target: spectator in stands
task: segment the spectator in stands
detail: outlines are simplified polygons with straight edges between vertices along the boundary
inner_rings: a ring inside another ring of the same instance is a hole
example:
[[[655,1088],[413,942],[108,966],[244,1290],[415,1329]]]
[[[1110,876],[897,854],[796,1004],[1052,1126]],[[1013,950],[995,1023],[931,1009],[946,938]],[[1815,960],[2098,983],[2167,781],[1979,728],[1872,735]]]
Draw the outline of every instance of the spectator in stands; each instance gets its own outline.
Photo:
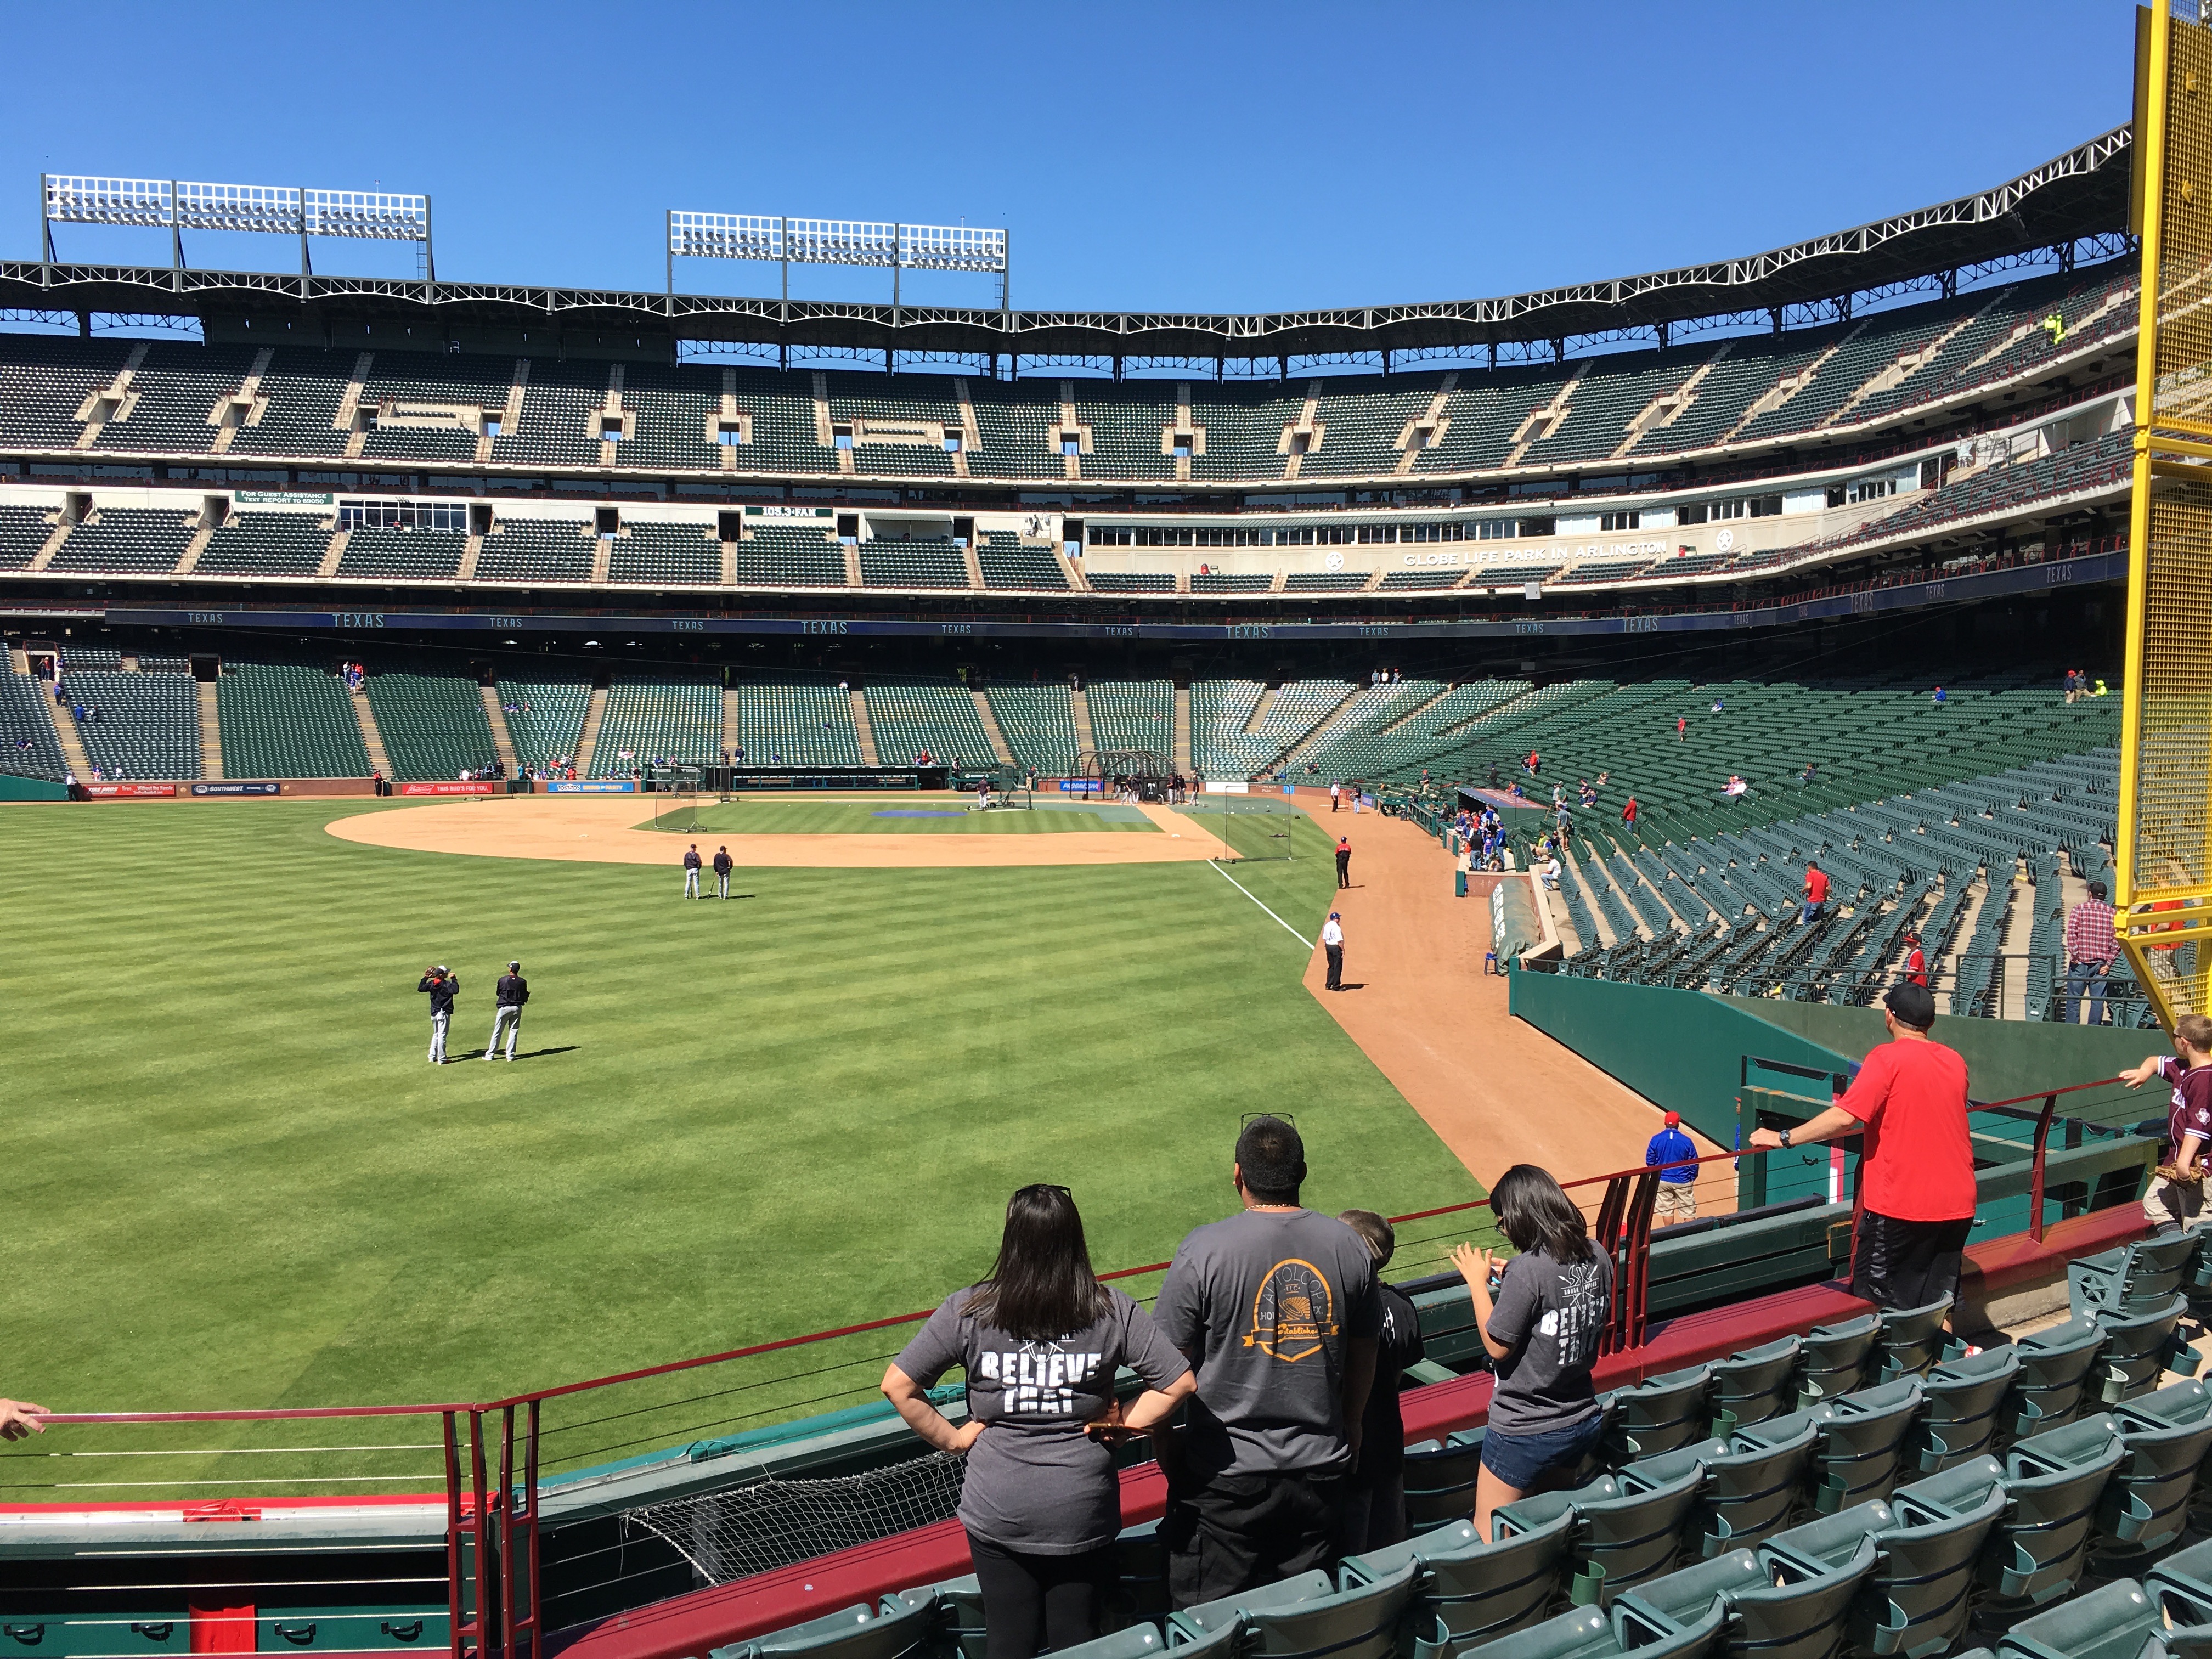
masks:
[[[43,1433],[45,1430],[44,1417],[52,1414],[49,1408],[32,1402],[0,1399],[0,1441],[15,1441],[33,1433]]]
[[[1540,772],[1540,756],[1538,751],[1532,750],[1526,763],[1528,771],[1530,776],[1537,776]]]
[[[1555,854],[1546,852],[1532,867],[1534,871],[1547,889],[1553,891],[1559,891],[1562,866],[1559,860]]]
[[[1905,963],[1905,982],[1925,988],[1929,985],[1925,954],[1920,937],[1915,933],[1908,932],[1903,937],[1908,949]]]
[[[1509,1261],[1462,1242],[1450,1257],[1471,1291],[1481,1341],[1497,1372],[1478,1477],[1473,1523],[1485,1541],[1492,1540],[1492,1512],[1555,1479],[1573,1474],[1596,1445],[1606,1420],[1592,1385],[1591,1370],[1611,1302],[1613,1263],[1589,1239],[1583,1216],[1548,1172],[1525,1163],[1505,1170],[1492,1191],[1492,1204],[1498,1230],[1518,1254]]]
[[[2107,890],[2101,881],[2087,883],[2087,897],[2066,914],[2063,939],[2069,963],[2061,1019],[2065,1023],[2081,1023],[2081,1001],[2086,995],[2088,1005],[2087,1024],[2103,1025],[2106,984],[2117,952],[2114,909],[2106,901]]]
[[[1722,791],[1723,795],[1731,799],[1741,797],[1747,790],[1747,784],[1737,775],[1732,773]]]
[[[2079,670],[2069,668],[2065,672],[2063,678],[2064,702],[2069,706],[2075,703],[2081,693],[2081,676]]]
[[[1293,1124],[1264,1115],[1248,1122],[1238,1137],[1231,1178],[1244,1206],[1240,1214],[1197,1229],[1183,1240],[1159,1290],[1154,1318],[1197,1368],[1198,1386],[1179,1435],[1155,1437],[1170,1487],[1163,1525],[1171,1602],[1182,1608],[1319,1568],[1331,1559],[1346,1476],[1357,1465],[1382,1315],[1371,1257],[1365,1244],[1343,1223],[1301,1207],[1298,1192],[1308,1173],[1302,1139]]]
[[[1632,793],[1626,801],[1621,814],[1621,821],[1625,826],[1632,828],[1636,823],[1639,809],[1638,803]]]
[[[1800,781],[1806,786],[1809,786],[1815,781],[1816,769],[1816,763],[1808,761]]]
[[[1823,915],[1831,880],[1813,861],[1808,860],[1804,878],[1804,901],[1799,926],[1809,925]]]
[[[1581,806],[1585,809],[1595,807],[1598,799],[1596,793],[1587,779],[1580,781],[1578,790],[1578,800]]]
[[[1662,1225],[1694,1218],[1696,1213],[1695,1183],[1697,1171],[1695,1144],[1680,1128],[1680,1114],[1671,1111],[1665,1113],[1662,1128],[1647,1144],[1646,1166],[1659,1166],[1661,1172],[1654,1210],[1654,1221]]]
[[[1931,702],[1937,706],[1943,706],[1947,702],[1947,696],[1945,690],[1940,684],[1934,688]]]
[[[1347,1484],[1340,1516],[1340,1552],[1349,1556],[1400,1542],[1407,1535],[1404,1477],[1404,1427],[1399,1396],[1404,1371],[1424,1358],[1425,1348],[1417,1310],[1408,1297],[1379,1277],[1395,1253],[1395,1231],[1387,1219],[1373,1211],[1345,1210],[1337,1218],[1359,1237],[1372,1257],[1381,1307],[1375,1375],[1364,1414],[1359,1460]]]
[[[2212,1018],[2194,1012],[2177,1018],[2173,1030],[2173,1056],[2154,1054],[2118,1075],[2131,1090],[2158,1076],[2172,1085],[2164,1155],[2142,1202],[2146,1216],[2158,1234],[2168,1234],[2194,1224],[2205,1206],[2208,1170],[2198,1162],[2212,1136]]]
[[[1115,1581],[1121,1497],[1109,1444],[1162,1422],[1195,1387],[1190,1364],[1145,1311],[1121,1291],[1099,1284],[1090,1262],[1079,1213],[1066,1188],[1036,1184],[1017,1190],[1008,1205],[1000,1248],[988,1278],[948,1297],[888,1368],[880,1387],[909,1426],[936,1449],[966,1455],[959,1510],[982,1595],[987,1659],[1024,1659],[1096,1638],[1102,1597]],[[926,1390],[955,1364],[965,1370],[967,1420],[956,1429],[927,1399]],[[1115,1377],[1127,1364],[1147,1386],[1125,1413],[1117,1406]]]
[[[430,1064],[446,1064],[446,1043],[454,1001],[459,989],[459,981],[443,963],[427,970],[418,984],[418,992],[429,994],[432,1025],[432,1035],[428,1055]]]
[[[1493,761],[1489,764],[1486,782],[1486,787],[1494,790],[1498,788],[1500,781],[1498,765]]]
[[[1711,705],[1711,712],[1717,716],[1723,712],[1724,704],[1722,699],[1716,697]]]
[[[1678,716],[1677,724],[1678,742],[1686,742],[1686,718],[1683,716]]]
[[[1759,1150],[1818,1144],[1863,1129],[1866,1142],[1860,1182],[1863,1207],[1854,1243],[1851,1291],[1882,1308],[1919,1308],[1955,1294],[1977,1196],[1966,1103],[1967,1067],[1961,1055],[1928,1037],[1935,1018],[1934,998],[1925,987],[1906,984],[1892,988],[1884,998],[1888,1042],[1869,1051],[1848,1092],[1810,1121],[1790,1130],[1755,1129],[1747,1144]]]

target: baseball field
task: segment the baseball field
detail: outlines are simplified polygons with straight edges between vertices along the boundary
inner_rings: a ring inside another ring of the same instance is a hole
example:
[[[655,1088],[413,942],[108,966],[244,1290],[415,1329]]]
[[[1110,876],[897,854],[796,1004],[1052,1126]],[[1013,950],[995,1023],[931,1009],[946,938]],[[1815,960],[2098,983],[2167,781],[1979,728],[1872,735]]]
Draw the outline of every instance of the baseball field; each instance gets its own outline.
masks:
[[[988,1267],[1006,1194],[1032,1180],[1074,1189],[1100,1269],[1162,1259],[1189,1225],[1231,1210],[1230,1149],[1244,1113],[1294,1114],[1310,1150],[1310,1204],[1407,1211],[1477,1196],[1473,1178],[1301,982],[1334,886],[1327,834],[1307,818],[1206,818],[1172,860],[1025,863],[1065,845],[1165,845],[1190,828],[1077,812],[980,822],[873,817],[917,803],[751,802],[722,808],[734,847],[870,845],[894,835],[921,860],[740,864],[729,902],[680,899],[683,836],[652,831],[649,801],[575,800],[601,817],[522,824],[544,799],[416,806],[362,800],[13,808],[0,821],[0,914],[7,918],[6,1369],[0,1392],[64,1410],[275,1407],[479,1398],[926,1307]],[[491,1028],[493,981],[517,957],[533,989],[516,1065],[427,1065],[426,966],[447,963],[462,978],[451,1052],[477,1055]],[[1249,851],[1297,854],[1221,871],[1194,843],[1224,835]],[[1010,860],[968,867],[927,861],[951,844]],[[558,849],[594,835],[623,842],[611,857]],[[415,826],[388,846],[332,832]]]

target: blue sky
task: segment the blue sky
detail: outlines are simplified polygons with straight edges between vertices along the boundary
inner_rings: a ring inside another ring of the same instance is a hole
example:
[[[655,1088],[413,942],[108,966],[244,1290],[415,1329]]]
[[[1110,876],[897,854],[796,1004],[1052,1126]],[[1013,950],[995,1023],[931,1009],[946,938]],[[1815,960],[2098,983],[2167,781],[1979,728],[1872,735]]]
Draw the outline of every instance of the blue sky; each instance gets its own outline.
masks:
[[[665,208],[1007,226],[1018,307],[1254,310],[1491,295],[1747,252],[1992,185],[2127,118],[2133,6],[2125,0],[1856,0],[1854,4],[1078,6],[386,3],[16,6],[9,15],[9,96],[0,107],[0,252],[32,258],[40,171],[428,191],[434,201],[441,278],[659,289]],[[167,260],[166,234],[60,227],[62,258]],[[198,236],[186,251],[194,264],[283,269],[295,256],[278,240]],[[678,266],[679,288],[773,294],[773,266],[696,262]],[[794,295],[878,298],[887,272],[797,272]],[[411,271],[398,248],[323,244],[319,270]],[[987,304],[986,278],[909,276],[909,297]]]

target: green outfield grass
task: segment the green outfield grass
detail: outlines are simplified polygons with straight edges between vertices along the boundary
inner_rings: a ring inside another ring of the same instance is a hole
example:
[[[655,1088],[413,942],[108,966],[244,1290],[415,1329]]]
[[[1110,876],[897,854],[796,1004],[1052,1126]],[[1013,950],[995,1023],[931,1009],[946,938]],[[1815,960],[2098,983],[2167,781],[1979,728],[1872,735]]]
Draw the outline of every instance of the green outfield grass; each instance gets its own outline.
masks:
[[[675,870],[406,854],[336,840],[321,826],[351,802],[0,808],[0,913],[6,927],[7,1271],[0,1280],[1,1392],[64,1409],[252,1407],[478,1398],[923,1307],[985,1269],[1007,1192],[1036,1179],[1075,1189],[1100,1268],[1161,1260],[1188,1226],[1230,1211],[1229,1152],[1243,1113],[1290,1110],[1310,1143],[1312,1205],[1410,1211],[1476,1196],[1473,1180],[1299,983],[1310,951],[1254,899],[1310,937],[1332,891],[1327,834],[1300,820],[1295,861],[1243,865],[1231,883],[1212,864],[1007,871],[742,871],[743,901],[683,902]],[[464,977],[453,1050],[472,1054],[489,1035],[493,977],[519,955],[534,987],[520,1065],[427,1066],[422,968],[442,960]],[[1228,818],[1232,842],[1261,828]]]
[[[653,826],[683,832],[679,827],[696,823],[697,833],[769,834],[1048,834],[1081,831],[1118,831],[1158,834],[1158,827],[1132,808],[1098,812],[1057,810],[970,810],[964,797],[939,793],[933,797],[864,803],[781,799],[674,805],[663,809]]]

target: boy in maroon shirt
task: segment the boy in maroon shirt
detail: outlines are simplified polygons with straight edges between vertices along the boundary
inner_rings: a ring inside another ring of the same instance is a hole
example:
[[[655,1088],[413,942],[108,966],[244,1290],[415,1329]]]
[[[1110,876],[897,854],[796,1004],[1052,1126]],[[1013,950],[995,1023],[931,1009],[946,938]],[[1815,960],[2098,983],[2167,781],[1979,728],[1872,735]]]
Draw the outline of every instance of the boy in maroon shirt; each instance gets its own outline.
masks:
[[[2193,1225],[2205,1206],[2207,1170],[2200,1160],[2212,1136],[2212,1017],[2190,1012],[2176,1019],[2172,1042],[2177,1058],[2154,1054],[2118,1076],[2131,1090],[2158,1076],[2172,1084],[2166,1154],[2143,1199],[2143,1208],[2156,1233],[2164,1235]]]
[[[1870,1050],[1849,1091],[1827,1109],[1790,1131],[1753,1130],[1749,1145],[1769,1150],[1821,1142],[1863,1130],[1865,1147],[1859,1184],[1863,1206],[1853,1248],[1852,1292],[1884,1308],[1923,1308],[1956,1292],[1976,1202],[1976,1183],[1967,1116],[1967,1067],[1961,1055],[1927,1036],[1935,1018],[1933,996],[1925,987],[1904,983],[1885,996],[1885,1024],[1893,1041]]]

